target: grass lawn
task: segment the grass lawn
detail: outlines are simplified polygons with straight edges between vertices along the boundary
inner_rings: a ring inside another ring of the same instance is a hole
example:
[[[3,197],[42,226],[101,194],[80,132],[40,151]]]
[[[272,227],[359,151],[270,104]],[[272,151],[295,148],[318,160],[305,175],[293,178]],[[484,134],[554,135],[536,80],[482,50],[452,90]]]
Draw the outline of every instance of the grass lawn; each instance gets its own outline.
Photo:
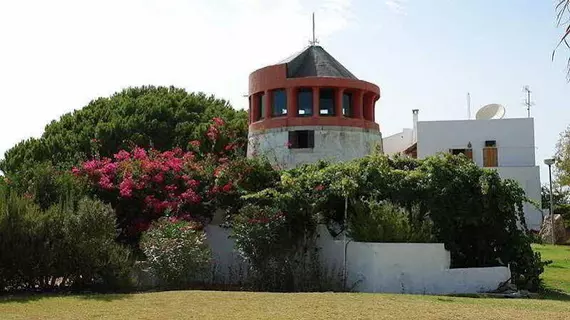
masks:
[[[491,319],[570,319],[570,296],[562,292],[556,295],[547,295],[552,300],[542,299],[501,299],[434,296],[340,293],[299,293],[295,294],[199,291],[174,291],[167,292],[115,295],[92,295],[58,296],[44,295],[0,298],[0,320],[23,319],[229,319],[309,319],[313,320],[326,319]],[[544,274],[545,283],[551,289],[570,293],[570,247],[537,245],[533,248],[542,253],[544,258],[554,260]]]
[[[551,260],[554,262],[547,266],[543,275],[543,279],[547,288],[553,290],[565,292],[566,294],[570,295],[570,246],[535,245],[533,245],[533,249],[541,253],[543,260]]]
[[[127,295],[103,295],[55,297],[43,296],[29,300],[0,302],[0,318],[4,320],[21,319],[226,319],[309,319],[313,320],[330,319],[491,319],[570,319],[570,303],[565,301],[516,299],[460,298],[456,297],[366,294],[303,293],[293,294],[198,291],[172,291],[170,292],[146,293]]]

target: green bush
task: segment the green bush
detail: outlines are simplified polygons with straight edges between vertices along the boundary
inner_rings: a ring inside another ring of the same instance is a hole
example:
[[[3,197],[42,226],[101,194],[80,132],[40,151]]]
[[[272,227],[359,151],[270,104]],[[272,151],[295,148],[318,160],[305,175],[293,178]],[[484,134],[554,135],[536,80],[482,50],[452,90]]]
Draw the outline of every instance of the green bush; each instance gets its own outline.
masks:
[[[63,216],[66,236],[71,245],[67,254],[69,259],[74,258],[71,262],[72,273],[81,276],[73,279],[74,286],[80,287],[92,286],[96,289],[105,290],[117,290],[130,288],[130,275],[132,263],[129,250],[115,241],[117,233],[114,209],[110,206],[99,201],[85,198],[79,202],[75,211],[68,210]],[[59,210],[51,208],[51,211],[57,215]]]
[[[18,174],[11,174],[4,178],[9,183],[4,182],[5,186],[18,194],[30,199],[39,206],[41,210],[45,210],[54,205],[63,202],[68,202],[74,198],[77,200],[87,193],[87,188],[83,181],[74,177],[70,170],[60,170],[48,162],[35,163],[24,171],[18,172]]]
[[[278,208],[287,212],[303,212],[290,221],[289,230],[296,230],[295,239],[311,237],[313,230],[304,226],[315,221],[325,222],[333,234],[341,231],[344,225],[345,203],[348,203],[348,216],[353,217],[359,199],[373,199],[390,202],[406,211],[411,234],[421,230],[421,237],[409,241],[419,241],[432,234],[435,242],[444,243],[452,258],[452,267],[484,267],[510,264],[513,280],[519,287],[537,291],[540,285],[539,275],[543,272],[545,263],[541,261],[540,254],[532,252],[531,239],[524,220],[523,204],[528,200],[518,182],[508,179],[502,180],[495,170],[479,168],[467,158],[449,155],[440,155],[422,159],[390,158],[380,155],[372,155],[367,157],[343,163],[330,164],[323,162],[303,166],[283,172],[280,185],[248,197],[256,203]],[[398,228],[407,229],[399,214],[387,220],[395,219],[396,230],[391,230],[389,238],[407,238],[399,233]],[[377,213],[368,218],[383,223],[385,218]],[[367,239],[373,239],[372,231],[367,231]],[[292,200],[283,206],[285,195]],[[382,211],[377,208],[373,210],[364,208],[364,211]],[[286,244],[286,248],[292,248],[293,243]]]
[[[249,204],[243,207],[238,214],[232,221],[232,236],[235,240],[236,248],[248,263],[250,268],[248,278],[253,289],[267,291],[319,291],[330,290],[340,283],[340,277],[329,270],[324,270],[321,266],[317,249],[315,245],[315,230],[316,222],[306,201],[290,193],[280,193],[268,192],[249,196],[246,200],[254,203],[265,202],[272,202],[272,206],[261,204]]]
[[[365,200],[360,200],[352,202],[351,205],[353,214],[349,216],[348,236],[356,241],[365,242],[398,242],[402,243],[409,242],[431,242],[434,240],[431,232],[431,222],[425,221],[417,227],[413,226],[408,219],[409,214],[406,210],[387,201]]]
[[[140,244],[143,251],[147,258],[147,262],[153,276],[155,276],[161,286],[168,288],[187,288],[194,283],[203,281],[206,274],[209,269],[211,258],[211,252],[206,242],[206,236],[204,232],[198,229],[199,224],[197,224],[173,218],[161,218],[152,224],[150,228],[143,234]]]
[[[75,290],[87,289],[101,291],[129,289],[130,266],[129,251],[115,242],[116,235],[114,214],[112,209],[98,201],[87,199],[80,200],[77,205],[62,205],[43,211],[28,199],[23,198],[0,190],[0,291],[35,290],[48,290],[68,288]]]

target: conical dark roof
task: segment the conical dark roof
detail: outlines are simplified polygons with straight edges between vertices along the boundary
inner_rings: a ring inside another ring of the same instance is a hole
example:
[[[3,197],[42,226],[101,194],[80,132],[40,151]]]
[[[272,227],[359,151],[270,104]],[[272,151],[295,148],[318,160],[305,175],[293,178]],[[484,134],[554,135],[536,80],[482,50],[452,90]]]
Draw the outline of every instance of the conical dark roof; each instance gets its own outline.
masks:
[[[326,51],[320,46],[311,45],[302,51],[281,62],[287,64],[287,78],[316,77],[330,77],[341,78],[358,79]]]

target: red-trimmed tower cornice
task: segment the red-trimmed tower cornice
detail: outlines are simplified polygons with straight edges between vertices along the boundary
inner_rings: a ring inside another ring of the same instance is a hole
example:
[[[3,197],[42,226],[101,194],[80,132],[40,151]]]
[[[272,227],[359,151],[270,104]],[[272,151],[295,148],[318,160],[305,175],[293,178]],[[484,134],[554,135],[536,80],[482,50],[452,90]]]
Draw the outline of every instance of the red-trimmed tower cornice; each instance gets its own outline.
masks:
[[[249,79],[250,119],[250,131],[257,131],[282,127],[305,126],[330,126],[353,127],[379,131],[379,126],[375,121],[374,113],[375,103],[380,97],[380,88],[375,84],[358,79],[332,57],[321,46],[310,46],[300,53],[278,64],[265,67],[257,70],[250,74]],[[332,102],[335,110],[321,110],[321,93],[335,96],[326,103]],[[300,98],[299,91],[311,94]],[[309,107],[307,99],[310,95],[312,102]],[[313,112],[308,112],[307,108],[311,108]],[[299,109],[304,109],[303,115]]]

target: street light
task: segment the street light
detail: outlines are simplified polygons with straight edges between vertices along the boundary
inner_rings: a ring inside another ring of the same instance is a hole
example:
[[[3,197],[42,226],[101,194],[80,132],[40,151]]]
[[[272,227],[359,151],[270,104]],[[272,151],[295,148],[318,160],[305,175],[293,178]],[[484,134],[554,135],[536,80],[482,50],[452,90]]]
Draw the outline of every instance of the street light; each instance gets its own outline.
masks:
[[[551,166],[555,163],[555,159],[551,158],[549,159],[545,159],[544,162],[548,167],[549,171],[549,182],[550,202],[549,211],[551,223],[551,228],[552,244],[555,244],[555,237],[553,207],[553,200],[552,185],[552,181]]]

